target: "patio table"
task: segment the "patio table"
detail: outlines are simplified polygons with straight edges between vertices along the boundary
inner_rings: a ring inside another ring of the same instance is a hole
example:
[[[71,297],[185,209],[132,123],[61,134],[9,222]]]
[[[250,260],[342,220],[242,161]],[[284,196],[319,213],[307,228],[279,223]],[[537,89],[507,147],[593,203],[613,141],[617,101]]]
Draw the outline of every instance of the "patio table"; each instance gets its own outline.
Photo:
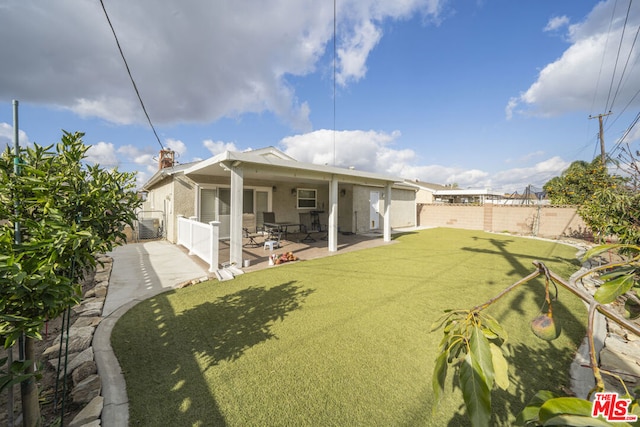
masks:
[[[296,227],[300,228],[302,224],[290,222],[277,222],[273,223],[269,222],[264,222],[264,226],[269,229],[270,235],[273,229],[274,230],[279,233],[283,235],[285,239],[287,238],[288,228],[291,227]]]

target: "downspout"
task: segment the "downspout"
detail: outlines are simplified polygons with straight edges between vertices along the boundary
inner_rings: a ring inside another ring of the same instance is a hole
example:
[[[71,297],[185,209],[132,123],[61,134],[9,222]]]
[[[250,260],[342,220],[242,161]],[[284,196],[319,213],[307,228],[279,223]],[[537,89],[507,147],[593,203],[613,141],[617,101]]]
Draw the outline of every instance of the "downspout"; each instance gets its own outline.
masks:
[[[328,247],[328,252],[337,252],[337,241],[338,195],[338,181],[335,176],[332,176],[329,186],[329,202]]]
[[[390,214],[391,206],[391,201],[392,183],[388,182],[385,188],[384,218],[384,222],[383,239],[386,243],[391,241],[391,212]]]

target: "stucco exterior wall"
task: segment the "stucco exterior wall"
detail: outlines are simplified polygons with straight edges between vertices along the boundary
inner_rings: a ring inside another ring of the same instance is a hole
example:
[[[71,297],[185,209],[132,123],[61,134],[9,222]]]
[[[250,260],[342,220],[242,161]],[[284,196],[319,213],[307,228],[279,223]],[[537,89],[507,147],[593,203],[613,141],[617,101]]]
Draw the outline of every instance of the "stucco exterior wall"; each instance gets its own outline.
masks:
[[[174,214],[167,213],[167,239],[173,242],[177,242],[177,219],[178,215],[183,215],[188,218],[196,215],[195,208],[196,186],[194,182],[189,178],[183,175],[178,175],[174,177],[173,189],[174,189],[171,206]]]
[[[338,227],[340,232],[355,232],[354,225],[354,217],[353,213],[354,209],[354,204],[353,200],[354,194],[353,185],[339,185],[338,192]],[[344,195],[341,193],[344,192]]]
[[[429,191],[425,190],[419,190],[421,191],[417,191],[415,196],[416,198],[416,203],[420,204],[421,203],[428,204],[433,203],[434,200],[433,193]]]
[[[165,220],[164,226],[166,229],[166,236],[169,241],[175,243],[175,238],[172,238],[174,231],[174,221],[171,214],[173,211],[173,179],[167,178],[162,181],[153,187],[152,191],[149,191],[147,198],[143,206],[143,210],[148,211],[163,211]]]
[[[577,209],[571,206],[525,205],[507,205],[487,204],[483,205],[427,204],[420,204],[418,208],[419,219],[418,224],[422,226],[447,227],[531,235],[550,238],[558,238],[563,236],[578,237],[591,236],[585,221],[577,214]]]
[[[353,228],[355,233],[361,233],[370,231],[369,221],[370,219],[370,192],[375,189],[371,187],[359,186],[355,185],[353,188]],[[382,188],[375,190],[381,192]]]
[[[392,189],[391,214],[391,228],[399,228],[415,226],[416,220],[415,197],[416,192],[414,190]]]

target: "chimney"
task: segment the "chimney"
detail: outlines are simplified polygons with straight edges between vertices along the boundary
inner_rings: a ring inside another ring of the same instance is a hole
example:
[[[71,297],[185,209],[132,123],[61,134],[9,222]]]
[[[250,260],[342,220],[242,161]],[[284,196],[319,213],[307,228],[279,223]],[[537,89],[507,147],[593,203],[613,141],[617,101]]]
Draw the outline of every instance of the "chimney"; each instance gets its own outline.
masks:
[[[174,167],[174,151],[170,150],[162,149],[161,151],[160,149],[159,162],[159,170],[170,167]]]

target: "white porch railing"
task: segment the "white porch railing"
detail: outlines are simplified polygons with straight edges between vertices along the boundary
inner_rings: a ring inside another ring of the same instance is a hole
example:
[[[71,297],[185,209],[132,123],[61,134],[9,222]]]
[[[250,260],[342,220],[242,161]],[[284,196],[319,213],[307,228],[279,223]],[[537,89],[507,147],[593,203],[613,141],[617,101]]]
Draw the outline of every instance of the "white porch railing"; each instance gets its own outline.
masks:
[[[178,229],[177,244],[184,246],[189,250],[189,255],[196,255],[210,265],[209,272],[214,272],[218,270],[219,234],[220,221],[213,221],[206,224],[195,220],[195,217],[187,218],[179,214],[178,219]]]

